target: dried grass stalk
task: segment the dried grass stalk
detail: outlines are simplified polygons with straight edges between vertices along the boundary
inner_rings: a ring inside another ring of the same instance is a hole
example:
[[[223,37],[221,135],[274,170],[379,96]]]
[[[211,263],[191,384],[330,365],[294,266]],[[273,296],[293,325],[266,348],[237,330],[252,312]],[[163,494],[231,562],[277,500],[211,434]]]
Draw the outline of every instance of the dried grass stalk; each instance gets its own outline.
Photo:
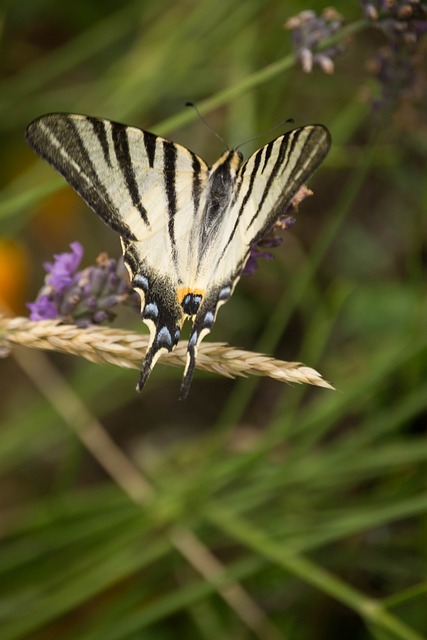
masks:
[[[127,368],[139,369],[148,345],[148,337],[130,331],[94,326],[82,329],[74,325],[61,324],[59,320],[33,321],[22,317],[8,318],[0,315],[0,339],[4,350],[14,344],[42,350],[50,350],[82,356],[95,363],[108,363]],[[224,343],[204,343],[200,345],[196,367],[231,378],[250,375],[267,376],[283,382],[296,383],[304,383],[326,388],[333,389],[332,385],[323,379],[317,371],[300,363],[280,361],[265,355],[234,348]],[[187,342],[181,340],[173,352],[162,355],[160,361],[166,365],[183,366],[186,360]]]

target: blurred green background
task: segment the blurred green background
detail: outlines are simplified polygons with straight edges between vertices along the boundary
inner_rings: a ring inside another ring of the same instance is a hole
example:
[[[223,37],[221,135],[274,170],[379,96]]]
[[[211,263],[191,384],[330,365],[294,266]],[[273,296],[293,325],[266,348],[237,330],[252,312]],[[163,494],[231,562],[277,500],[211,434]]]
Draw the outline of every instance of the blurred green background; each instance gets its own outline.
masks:
[[[55,111],[86,113],[125,122],[169,136],[213,163],[224,149],[193,111],[182,107],[187,100],[198,101],[210,123],[232,147],[290,117],[299,125],[321,121],[332,131],[333,149],[311,183],[315,196],[304,201],[273,262],[263,262],[253,277],[242,278],[231,301],[221,311],[210,339],[304,363],[319,369],[338,391],[287,386],[267,379],[230,380],[196,371],[188,401],[177,403],[182,371],[158,365],[142,395],[134,393],[137,372],[91,364],[79,359],[18,349],[1,362],[0,498],[1,502],[0,619],[3,639],[238,639],[418,639],[427,637],[427,447],[426,168],[427,146],[425,42],[419,47],[412,91],[402,93],[388,109],[373,109],[372,102],[382,89],[372,74],[379,48],[388,43],[384,34],[364,21],[357,1],[335,3],[354,35],[336,38],[347,45],[332,74],[303,72],[292,56],[291,34],[282,25],[302,10],[324,10],[326,2],[193,0],[116,2],[34,0],[20,3],[4,0],[0,6],[1,57],[0,114],[0,296],[9,313],[26,316],[25,302],[34,298],[44,279],[43,263],[78,239],[85,247],[84,267],[92,263],[100,251],[119,257],[119,240],[54,172],[24,145],[24,127],[39,114]],[[277,134],[268,134],[242,148],[246,156]],[[127,316],[116,324],[146,331],[140,321]]]

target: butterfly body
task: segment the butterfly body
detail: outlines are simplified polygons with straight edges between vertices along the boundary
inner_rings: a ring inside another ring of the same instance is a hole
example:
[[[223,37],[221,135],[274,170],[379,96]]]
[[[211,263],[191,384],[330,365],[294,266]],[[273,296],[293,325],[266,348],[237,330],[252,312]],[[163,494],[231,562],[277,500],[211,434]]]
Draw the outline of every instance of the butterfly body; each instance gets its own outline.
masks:
[[[150,339],[137,388],[141,389],[160,355],[176,347],[184,320],[189,317],[193,322],[188,344],[187,361],[180,396],[187,396],[194,368],[198,344],[212,328],[219,307],[229,299],[249,257],[251,246],[259,240],[284,213],[299,189],[324,158],[330,146],[330,133],[321,125],[311,125],[286,133],[257,151],[245,163],[237,150],[228,150],[210,167],[198,156],[184,147],[144,131],[107,120],[72,114],[50,114],[34,120],[27,129],[26,137],[31,147],[61,173],[92,209],[114,230],[120,234],[124,259],[133,287],[141,297],[141,315],[150,332]]]

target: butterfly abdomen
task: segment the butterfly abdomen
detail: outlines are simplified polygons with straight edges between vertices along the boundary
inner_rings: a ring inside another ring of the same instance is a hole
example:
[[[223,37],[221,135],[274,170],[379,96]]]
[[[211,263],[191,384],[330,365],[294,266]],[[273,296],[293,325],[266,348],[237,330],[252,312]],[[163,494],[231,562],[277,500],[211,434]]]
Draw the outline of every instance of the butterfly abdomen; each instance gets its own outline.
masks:
[[[235,183],[237,175],[242,159],[241,154],[234,150],[227,150],[211,168],[206,193],[205,206],[202,217],[202,223],[200,231],[199,250],[199,261],[204,253],[207,244],[211,244],[215,235],[221,228],[221,223],[224,215],[228,208],[235,189]]]

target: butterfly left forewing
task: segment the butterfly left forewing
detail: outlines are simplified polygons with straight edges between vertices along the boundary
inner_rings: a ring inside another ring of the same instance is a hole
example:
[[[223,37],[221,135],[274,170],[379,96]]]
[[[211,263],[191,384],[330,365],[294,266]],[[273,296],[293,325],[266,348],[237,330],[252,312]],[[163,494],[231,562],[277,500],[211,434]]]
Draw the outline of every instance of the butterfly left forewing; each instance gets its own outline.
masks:
[[[49,162],[70,184],[103,221],[125,238],[140,241],[167,227],[171,218],[175,217],[181,204],[177,199],[177,175],[180,174],[179,189],[186,192],[186,201],[192,199],[197,189],[194,178],[196,173],[201,183],[205,180],[208,168],[205,162],[184,147],[146,131],[104,119],[75,114],[54,114],[39,117],[28,126],[26,132],[27,141],[37,154]],[[172,235],[176,225],[171,224]]]
[[[138,387],[143,386],[160,354],[173,348],[177,341],[184,315],[177,291],[186,284],[189,247],[191,243],[193,221],[196,217],[207,180],[208,168],[205,162],[186,148],[148,132],[111,121],[77,114],[49,114],[36,119],[27,127],[26,138],[31,147],[65,177],[70,184],[103,221],[120,234],[125,262],[133,285],[141,297],[141,314],[150,331],[150,341]]]

